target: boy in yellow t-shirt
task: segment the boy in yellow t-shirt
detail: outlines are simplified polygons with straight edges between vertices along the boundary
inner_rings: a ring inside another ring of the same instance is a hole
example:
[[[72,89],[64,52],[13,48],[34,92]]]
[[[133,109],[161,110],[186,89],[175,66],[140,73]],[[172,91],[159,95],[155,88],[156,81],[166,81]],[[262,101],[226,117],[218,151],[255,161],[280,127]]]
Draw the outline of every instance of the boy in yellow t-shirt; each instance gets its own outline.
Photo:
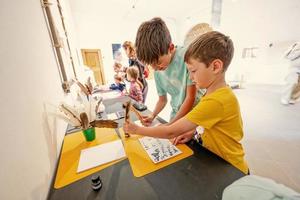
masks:
[[[225,73],[230,63],[233,56],[234,49],[232,41],[228,36],[216,31],[212,31],[204,34],[199,37],[190,44],[185,54],[185,61],[190,74],[191,80],[196,84],[197,88],[206,89],[206,94],[196,106],[196,107],[185,116],[174,123],[170,125],[163,125],[155,127],[141,127],[129,122],[124,123],[124,130],[129,133],[162,138],[172,138],[177,137],[174,143],[182,143],[190,140],[193,136],[193,130],[198,126],[204,127],[204,132],[201,136],[203,146],[221,157],[246,174],[248,173],[248,167],[244,157],[244,151],[240,141],[243,136],[242,120],[238,101],[231,89],[226,85],[225,78]]]

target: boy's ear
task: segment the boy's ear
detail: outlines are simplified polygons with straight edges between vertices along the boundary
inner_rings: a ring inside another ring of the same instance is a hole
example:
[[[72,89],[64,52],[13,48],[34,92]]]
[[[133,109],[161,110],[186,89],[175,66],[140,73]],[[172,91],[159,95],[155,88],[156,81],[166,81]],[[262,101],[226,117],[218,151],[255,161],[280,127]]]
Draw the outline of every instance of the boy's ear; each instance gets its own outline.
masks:
[[[222,74],[223,70],[223,63],[220,59],[216,59],[211,63],[212,67],[214,73],[220,73],[221,72]]]
[[[175,49],[175,45],[172,43],[170,43],[169,48],[169,50],[170,52],[174,50]]]

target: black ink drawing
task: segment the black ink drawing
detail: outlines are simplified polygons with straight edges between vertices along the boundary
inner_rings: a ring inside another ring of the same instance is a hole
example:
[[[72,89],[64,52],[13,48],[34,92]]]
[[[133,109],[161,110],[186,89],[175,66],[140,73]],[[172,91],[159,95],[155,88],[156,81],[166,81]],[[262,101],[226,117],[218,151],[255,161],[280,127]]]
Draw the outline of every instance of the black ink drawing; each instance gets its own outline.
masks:
[[[139,140],[142,146],[145,150],[149,156],[151,160],[155,163],[158,163],[165,160],[175,156],[182,153],[182,152],[167,139],[163,139],[148,137],[142,137],[144,138],[140,138]]]

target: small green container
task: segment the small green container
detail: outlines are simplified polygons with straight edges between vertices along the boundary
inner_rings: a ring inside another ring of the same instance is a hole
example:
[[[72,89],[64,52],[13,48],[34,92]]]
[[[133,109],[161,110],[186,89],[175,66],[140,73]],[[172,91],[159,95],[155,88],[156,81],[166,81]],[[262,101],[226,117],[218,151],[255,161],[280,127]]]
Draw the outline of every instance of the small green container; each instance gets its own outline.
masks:
[[[95,138],[95,127],[90,127],[92,128],[89,128],[85,130],[83,130],[83,133],[85,137],[86,141],[93,141]]]

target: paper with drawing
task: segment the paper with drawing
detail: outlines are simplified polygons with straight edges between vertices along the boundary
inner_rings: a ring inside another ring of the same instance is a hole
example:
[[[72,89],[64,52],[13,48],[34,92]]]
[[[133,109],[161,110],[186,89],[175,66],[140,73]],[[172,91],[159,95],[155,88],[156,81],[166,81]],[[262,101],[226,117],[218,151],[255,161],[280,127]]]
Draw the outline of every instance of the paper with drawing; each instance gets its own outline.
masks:
[[[145,150],[150,158],[154,163],[158,163],[162,161],[166,160],[175,156],[182,153],[182,152],[167,139],[163,139],[148,137],[142,137],[144,138],[140,138],[139,140],[142,146]]]

